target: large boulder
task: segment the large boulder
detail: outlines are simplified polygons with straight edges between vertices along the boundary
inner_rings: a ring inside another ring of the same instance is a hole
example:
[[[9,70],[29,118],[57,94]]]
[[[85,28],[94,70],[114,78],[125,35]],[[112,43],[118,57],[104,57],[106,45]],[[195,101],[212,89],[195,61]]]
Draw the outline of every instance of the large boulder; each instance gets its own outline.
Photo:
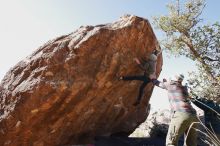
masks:
[[[116,22],[103,25],[81,27],[73,33],[57,38],[46,43],[25,59],[9,70],[1,82],[0,97],[0,145],[23,146],[46,146],[63,145],[85,143],[92,143],[95,136],[106,136],[119,133],[123,133],[130,134],[141,123],[145,120],[148,114],[146,109],[153,90],[153,86],[150,82],[145,89],[145,93],[142,102],[139,106],[135,107],[132,105],[137,95],[141,81],[119,81],[117,76],[124,75],[133,75],[142,73],[133,60],[134,56],[139,58],[148,56],[155,49],[160,49],[158,42],[150,25],[147,20],[139,17],[127,15],[122,17]],[[160,54],[157,63],[157,76],[159,75],[162,65],[162,54]]]

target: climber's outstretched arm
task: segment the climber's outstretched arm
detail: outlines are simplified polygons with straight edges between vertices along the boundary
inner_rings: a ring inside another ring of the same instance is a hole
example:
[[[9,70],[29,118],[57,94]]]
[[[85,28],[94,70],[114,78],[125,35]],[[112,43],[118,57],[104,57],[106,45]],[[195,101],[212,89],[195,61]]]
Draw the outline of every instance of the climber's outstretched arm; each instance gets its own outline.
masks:
[[[145,70],[143,71],[147,70],[145,68],[138,58],[136,58],[132,59],[136,62],[140,69]]]

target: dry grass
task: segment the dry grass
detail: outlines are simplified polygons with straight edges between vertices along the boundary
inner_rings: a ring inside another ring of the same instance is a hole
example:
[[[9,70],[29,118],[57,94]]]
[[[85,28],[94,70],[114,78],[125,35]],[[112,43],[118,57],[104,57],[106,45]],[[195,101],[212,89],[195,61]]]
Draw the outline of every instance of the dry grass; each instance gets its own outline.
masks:
[[[186,140],[188,136],[189,132],[191,128],[195,129],[196,131],[204,135],[205,137],[205,139],[202,139],[202,141],[210,146],[220,146],[220,138],[219,140],[211,125],[209,126],[211,126],[211,130],[207,128],[199,118],[198,117],[199,121],[200,122],[193,122],[190,126],[188,131],[187,132],[186,136],[184,140],[184,143],[186,143]],[[198,124],[202,126],[204,129],[204,131],[200,130],[201,129],[193,128],[194,123],[195,124]]]

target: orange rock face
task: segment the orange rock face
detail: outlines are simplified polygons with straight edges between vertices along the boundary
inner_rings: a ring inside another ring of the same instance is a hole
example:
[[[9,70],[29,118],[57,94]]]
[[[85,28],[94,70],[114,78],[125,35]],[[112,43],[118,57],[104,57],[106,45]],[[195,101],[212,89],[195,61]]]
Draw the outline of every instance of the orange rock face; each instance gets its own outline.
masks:
[[[125,16],[113,23],[102,25],[81,27],[74,32],[68,35],[62,36],[46,43],[32,54],[12,68],[6,75],[1,83],[0,96],[0,145],[21,146],[58,146],[72,144],[92,143],[95,136],[110,135],[123,132],[128,134],[132,132],[139,124],[145,120],[148,114],[146,109],[153,89],[152,83],[149,83],[145,89],[145,93],[140,105],[136,107],[132,105],[137,95],[141,81],[119,81],[117,77],[121,75],[137,75],[142,73],[133,60],[134,57],[141,57],[148,56],[156,48],[160,48],[149,22],[145,19],[134,16]],[[162,65],[162,54],[159,55],[157,63],[157,76],[159,75]]]

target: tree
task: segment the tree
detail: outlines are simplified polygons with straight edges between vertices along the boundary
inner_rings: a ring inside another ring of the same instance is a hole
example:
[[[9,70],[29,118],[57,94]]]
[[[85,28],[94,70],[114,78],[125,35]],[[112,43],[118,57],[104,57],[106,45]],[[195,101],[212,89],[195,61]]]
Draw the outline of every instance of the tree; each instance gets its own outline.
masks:
[[[165,39],[161,41],[162,47],[167,50],[172,54],[177,55],[182,55],[187,57],[191,59],[196,62],[199,72],[197,73],[191,73],[191,81],[189,82],[195,93],[199,96],[213,99],[218,100],[220,93],[220,37],[220,26],[218,22],[211,24],[204,24],[202,19],[200,18],[203,11],[206,5],[205,0],[188,0],[182,5],[179,0],[177,0],[167,5],[167,7],[169,12],[168,15],[156,17],[154,19],[154,25],[165,33]]]

